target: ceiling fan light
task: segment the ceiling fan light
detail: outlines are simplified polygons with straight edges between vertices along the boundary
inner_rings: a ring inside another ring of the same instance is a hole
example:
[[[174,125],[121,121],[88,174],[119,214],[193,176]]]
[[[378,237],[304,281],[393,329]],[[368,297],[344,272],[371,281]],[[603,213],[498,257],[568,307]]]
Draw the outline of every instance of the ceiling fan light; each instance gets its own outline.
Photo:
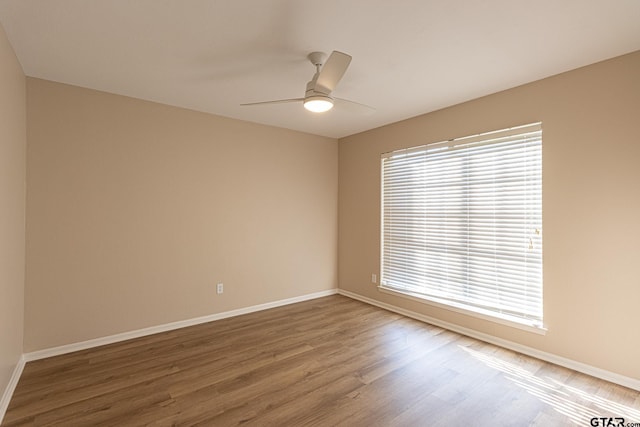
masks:
[[[326,96],[313,96],[307,97],[304,101],[304,108],[312,112],[318,113],[325,112],[333,108],[333,100]]]

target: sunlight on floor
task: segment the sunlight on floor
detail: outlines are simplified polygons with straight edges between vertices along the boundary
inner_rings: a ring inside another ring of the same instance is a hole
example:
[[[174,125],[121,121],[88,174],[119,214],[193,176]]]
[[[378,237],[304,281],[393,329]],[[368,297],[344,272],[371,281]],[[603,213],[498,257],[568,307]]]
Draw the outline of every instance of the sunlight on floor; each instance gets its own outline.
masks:
[[[549,377],[542,377],[518,365],[464,346],[458,346],[463,350],[486,365],[505,373],[507,378],[559,412],[565,415],[577,424],[589,427],[591,418],[598,417],[620,417],[625,418],[625,423],[640,422],[640,408],[634,408],[576,388]]]

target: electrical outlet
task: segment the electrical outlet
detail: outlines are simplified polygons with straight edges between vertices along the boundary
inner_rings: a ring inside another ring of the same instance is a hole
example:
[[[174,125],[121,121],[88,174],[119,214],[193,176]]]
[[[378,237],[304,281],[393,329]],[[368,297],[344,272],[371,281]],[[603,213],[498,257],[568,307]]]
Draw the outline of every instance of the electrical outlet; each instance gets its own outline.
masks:
[[[371,275],[371,282],[375,284],[377,283],[377,276],[375,273]]]
[[[218,283],[217,286],[216,290],[217,294],[222,294],[224,290],[223,287],[223,283]]]

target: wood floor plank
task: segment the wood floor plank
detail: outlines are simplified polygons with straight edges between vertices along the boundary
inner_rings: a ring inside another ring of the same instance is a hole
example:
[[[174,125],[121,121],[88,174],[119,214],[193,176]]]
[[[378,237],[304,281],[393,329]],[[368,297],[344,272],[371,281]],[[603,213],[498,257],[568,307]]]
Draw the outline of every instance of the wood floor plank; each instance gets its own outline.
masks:
[[[436,327],[341,296],[332,296],[162,333],[27,363],[1,426],[271,426],[341,426],[559,425],[587,425],[593,416],[618,416],[640,424],[640,393]]]

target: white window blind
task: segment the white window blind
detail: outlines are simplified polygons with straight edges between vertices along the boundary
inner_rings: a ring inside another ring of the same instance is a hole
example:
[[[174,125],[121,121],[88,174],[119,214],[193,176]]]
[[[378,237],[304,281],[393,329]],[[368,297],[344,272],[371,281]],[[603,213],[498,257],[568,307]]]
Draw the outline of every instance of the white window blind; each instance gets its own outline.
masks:
[[[542,255],[541,162],[542,132],[540,123],[382,154],[382,258],[381,287],[431,300],[443,304],[538,327],[542,327]]]

